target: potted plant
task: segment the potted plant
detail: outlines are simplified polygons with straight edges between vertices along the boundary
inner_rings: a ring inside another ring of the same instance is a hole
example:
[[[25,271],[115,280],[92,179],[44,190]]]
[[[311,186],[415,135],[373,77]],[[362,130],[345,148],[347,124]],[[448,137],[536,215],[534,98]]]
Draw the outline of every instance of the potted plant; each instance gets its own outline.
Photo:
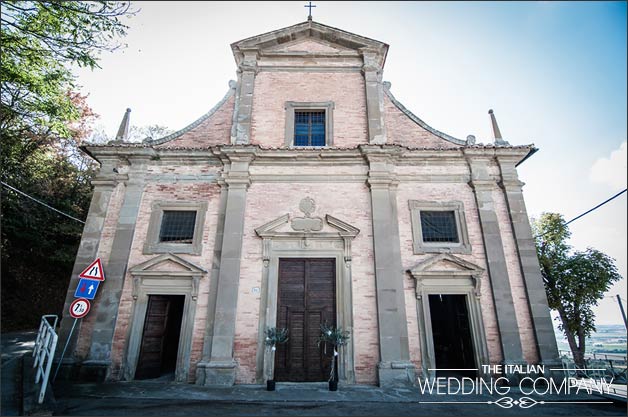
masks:
[[[275,391],[274,368],[274,354],[277,344],[285,344],[288,340],[288,329],[272,327],[266,329],[265,336],[266,334],[265,341],[266,349],[268,356],[268,366],[269,374],[266,382],[268,391]]]
[[[329,391],[337,391],[338,381],[336,376],[337,358],[339,355],[339,349],[346,344],[349,338],[349,332],[329,325],[326,322],[320,325],[321,330],[321,334],[318,340],[318,345],[324,344],[325,354],[329,344],[333,350],[333,354],[331,364],[331,368],[329,381]]]

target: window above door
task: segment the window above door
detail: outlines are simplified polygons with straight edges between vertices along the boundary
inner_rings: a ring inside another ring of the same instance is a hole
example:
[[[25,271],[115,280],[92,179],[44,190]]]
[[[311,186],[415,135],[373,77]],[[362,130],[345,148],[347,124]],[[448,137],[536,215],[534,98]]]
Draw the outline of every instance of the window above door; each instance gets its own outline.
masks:
[[[413,237],[413,248],[415,254],[430,253],[471,253],[464,213],[464,207],[462,201],[450,201],[442,202],[409,200]]]
[[[152,206],[152,210],[144,248],[144,254],[167,253],[184,253],[196,255],[201,255],[202,232],[207,206],[207,202],[171,201],[155,201]]]
[[[285,131],[285,145],[292,147],[319,147],[332,146],[333,142],[333,116],[334,102],[294,102],[290,101],[285,103],[286,116]]]

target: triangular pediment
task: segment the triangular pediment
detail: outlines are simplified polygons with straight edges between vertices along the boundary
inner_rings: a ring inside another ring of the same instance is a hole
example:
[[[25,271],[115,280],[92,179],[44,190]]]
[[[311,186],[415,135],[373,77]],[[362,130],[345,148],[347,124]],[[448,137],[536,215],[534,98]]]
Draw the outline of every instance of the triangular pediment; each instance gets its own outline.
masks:
[[[388,45],[382,42],[348,32],[316,22],[310,20],[298,24],[234,42],[231,47],[238,66],[243,60],[246,52],[255,51],[260,54],[267,55],[291,53],[304,53],[338,55],[349,53],[360,54],[366,51],[371,54],[374,64],[382,68],[388,49]]]
[[[171,253],[160,255],[133,267],[129,270],[132,275],[165,274],[178,275],[201,275],[206,273],[206,270],[178,256]]]
[[[432,275],[436,274],[451,275],[476,275],[482,273],[483,269],[477,265],[450,254],[440,254],[429,257],[416,265],[409,270],[414,275],[424,275],[428,274]]]
[[[270,237],[298,235],[306,233],[310,235],[319,234],[332,233],[344,237],[354,237],[358,235],[360,231],[355,227],[330,215],[326,215],[324,219],[316,216],[307,218],[309,220],[321,220],[321,229],[305,231],[296,226],[299,224],[295,221],[306,219],[302,217],[295,217],[291,218],[289,214],[285,214],[255,229],[257,235],[263,238]]]
[[[302,199],[299,204],[299,209],[302,213],[302,215],[291,216],[288,214],[283,215],[255,229],[257,235],[263,238],[286,237],[309,237],[315,235],[320,236],[325,235],[346,238],[353,238],[359,234],[359,229],[347,223],[328,214],[323,217],[314,214],[316,210],[316,202],[309,196]]]
[[[314,38],[309,37],[307,38],[299,39],[290,43],[277,45],[266,50],[269,52],[282,52],[287,53],[291,52],[300,53],[336,53],[344,51],[351,51],[351,49],[340,45],[322,41]]]

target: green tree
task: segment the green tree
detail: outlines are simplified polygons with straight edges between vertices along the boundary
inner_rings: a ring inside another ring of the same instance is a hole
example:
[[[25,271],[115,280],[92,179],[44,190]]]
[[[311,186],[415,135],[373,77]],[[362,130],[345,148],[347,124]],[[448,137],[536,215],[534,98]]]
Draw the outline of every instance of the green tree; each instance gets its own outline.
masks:
[[[592,309],[610,288],[613,283],[621,278],[612,258],[593,248],[573,252],[567,241],[571,234],[562,215],[555,213],[543,213],[541,217],[533,222],[537,252],[550,308],[558,312],[560,320],[559,328],[565,333],[574,361],[580,368],[585,366],[584,357],[586,346],[586,339],[595,329],[595,316]]]
[[[157,124],[149,124],[151,125],[139,126],[131,125],[129,131],[128,136],[125,140],[126,142],[139,143],[146,139],[159,139],[173,132],[173,130],[165,126]],[[106,144],[107,142],[115,140],[115,132],[112,133],[107,131],[104,125],[97,125],[92,131],[88,140],[89,143],[100,144]]]
[[[96,68],[100,52],[114,50],[120,47],[117,39],[125,35],[127,27],[120,18],[131,14],[129,3],[101,1],[90,2],[68,1],[2,1],[1,6],[1,20],[0,43],[2,57],[0,74],[1,88],[0,129],[29,136],[30,141],[55,139],[59,136],[67,138],[71,134],[67,124],[80,120],[80,109],[75,106],[68,92],[76,89],[74,84],[75,78],[70,70],[72,66]]]
[[[78,147],[89,135],[95,115],[86,103],[86,97],[78,93],[72,68],[77,66],[95,69],[101,52],[120,48],[119,38],[124,37],[127,27],[120,19],[131,14],[128,2],[30,1],[2,1],[0,36],[0,140],[0,180],[77,218],[86,218],[91,194],[90,180],[93,174],[93,162],[78,151]],[[2,330],[33,327],[41,314],[60,313],[83,225],[51,211],[2,185]],[[26,298],[33,309],[21,307]]]

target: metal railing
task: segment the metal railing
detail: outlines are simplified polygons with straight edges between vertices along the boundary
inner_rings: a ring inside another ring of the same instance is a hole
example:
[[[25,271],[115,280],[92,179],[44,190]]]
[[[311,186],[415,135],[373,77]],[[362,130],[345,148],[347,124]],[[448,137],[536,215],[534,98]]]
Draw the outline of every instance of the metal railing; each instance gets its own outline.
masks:
[[[589,378],[593,380],[603,380],[610,384],[608,388],[609,393],[625,397],[627,396],[626,384],[627,382],[627,356],[622,354],[590,353],[585,354],[585,365],[583,368],[576,365],[572,358],[571,352],[563,351],[559,351],[565,371],[565,376],[573,378]]]
[[[43,402],[48,382],[58,340],[58,336],[55,331],[58,320],[58,316],[54,315],[44,315],[41,320],[39,330],[32,355],[35,357],[33,368],[37,368],[35,379],[35,384],[39,383],[41,378],[41,387],[38,400],[39,405]],[[53,318],[53,324],[49,323]]]

